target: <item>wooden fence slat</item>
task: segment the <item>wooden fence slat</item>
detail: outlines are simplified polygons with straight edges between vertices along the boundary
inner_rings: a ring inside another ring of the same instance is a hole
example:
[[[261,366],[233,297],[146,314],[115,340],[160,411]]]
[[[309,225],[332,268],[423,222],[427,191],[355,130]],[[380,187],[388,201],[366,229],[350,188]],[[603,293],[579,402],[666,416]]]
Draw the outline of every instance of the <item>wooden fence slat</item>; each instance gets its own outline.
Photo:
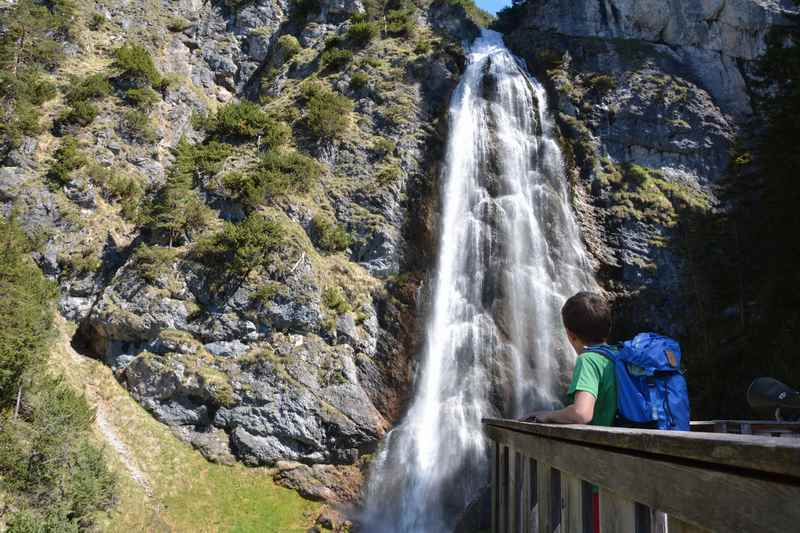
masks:
[[[552,533],[551,513],[550,508],[551,496],[550,491],[551,487],[550,480],[550,476],[551,466],[540,460],[537,463],[537,478],[538,500],[538,533]]]
[[[520,498],[521,488],[519,474],[519,454],[517,450],[509,447],[509,489],[510,493],[509,500],[509,525],[508,529],[509,533],[519,533],[520,529],[520,519],[521,511],[520,507],[521,503]]]
[[[522,513],[521,515],[522,525],[521,529],[522,533],[532,533],[530,516],[531,518],[531,497],[530,490],[531,486],[530,479],[531,474],[530,469],[530,460],[524,453],[521,457],[522,487],[521,499]]]
[[[625,499],[619,495],[605,489],[601,487],[600,492],[600,529],[601,533],[635,533],[635,509],[633,501]]]
[[[500,462],[499,489],[498,499],[499,516],[497,533],[508,533],[508,490],[509,464],[509,448],[505,445],[501,445]]]
[[[539,520],[539,505],[538,482],[538,461],[530,457],[528,461],[529,477],[530,517],[529,517],[531,533],[537,533],[540,531]]]
[[[561,475],[562,487],[561,491],[562,497],[562,533],[583,533],[582,514],[582,487],[581,480],[563,471]]]
[[[496,442],[493,442],[492,447],[492,451],[490,463],[491,475],[491,484],[490,488],[491,494],[491,528],[492,532],[499,532],[498,520],[499,512],[498,503],[498,492],[499,488],[498,477],[500,449],[500,444]]]

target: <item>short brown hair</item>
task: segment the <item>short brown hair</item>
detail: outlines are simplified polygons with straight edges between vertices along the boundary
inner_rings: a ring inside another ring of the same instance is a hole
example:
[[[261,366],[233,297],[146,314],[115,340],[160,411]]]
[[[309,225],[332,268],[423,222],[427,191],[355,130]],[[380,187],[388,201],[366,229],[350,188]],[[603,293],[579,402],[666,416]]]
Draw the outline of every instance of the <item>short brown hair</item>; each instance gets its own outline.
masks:
[[[566,328],[584,342],[597,343],[607,340],[611,327],[611,310],[607,300],[597,293],[587,292],[580,292],[567,299],[561,310],[563,324]]]

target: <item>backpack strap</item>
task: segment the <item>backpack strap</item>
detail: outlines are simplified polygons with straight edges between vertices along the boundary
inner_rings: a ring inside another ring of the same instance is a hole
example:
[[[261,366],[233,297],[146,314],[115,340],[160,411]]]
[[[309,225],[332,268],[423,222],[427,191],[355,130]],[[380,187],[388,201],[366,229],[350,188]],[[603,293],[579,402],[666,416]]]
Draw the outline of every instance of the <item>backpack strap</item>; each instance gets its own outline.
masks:
[[[617,356],[617,352],[608,345],[602,344],[604,345],[594,345],[585,347],[581,354],[582,355],[586,353],[596,353],[601,355],[609,359],[613,362],[616,362]]]

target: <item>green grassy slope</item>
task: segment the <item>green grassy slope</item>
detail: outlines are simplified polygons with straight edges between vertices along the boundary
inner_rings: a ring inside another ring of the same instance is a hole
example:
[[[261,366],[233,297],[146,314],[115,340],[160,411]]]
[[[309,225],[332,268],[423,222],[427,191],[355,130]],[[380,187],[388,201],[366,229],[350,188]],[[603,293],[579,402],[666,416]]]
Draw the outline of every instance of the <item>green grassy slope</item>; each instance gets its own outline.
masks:
[[[54,348],[50,363],[53,372],[64,375],[68,382],[86,394],[88,400],[97,410],[95,432],[98,442],[104,445],[111,467],[119,477],[118,503],[109,516],[98,516],[98,524],[102,530],[128,533],[143,531],[207,532],[227,531],[246,532],[303,532],[311,526],[319,512],[320,504],[304,500],[293,491],[274,485],[269,469],[218,465],[207,462],[199,453],[175,437],[168,428],[151,417],[114,378],[110,369],[100,362],[77,354],[69,345],[68,326],[61,320],[59,324],[63,332]]]

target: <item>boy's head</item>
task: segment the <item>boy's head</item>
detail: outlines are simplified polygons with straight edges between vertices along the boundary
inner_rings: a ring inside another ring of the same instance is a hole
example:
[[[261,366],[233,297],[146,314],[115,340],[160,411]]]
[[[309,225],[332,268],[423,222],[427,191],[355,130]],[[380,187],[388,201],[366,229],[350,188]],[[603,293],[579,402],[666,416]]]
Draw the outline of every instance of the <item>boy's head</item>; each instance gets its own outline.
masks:
[[[579,352],[584,346],[602,343],[608,340],[611,327],[611,310],[607,301],[599,294],[588,292],[580,292],[566,300],[561,310],[562,320],[572,346]]]

